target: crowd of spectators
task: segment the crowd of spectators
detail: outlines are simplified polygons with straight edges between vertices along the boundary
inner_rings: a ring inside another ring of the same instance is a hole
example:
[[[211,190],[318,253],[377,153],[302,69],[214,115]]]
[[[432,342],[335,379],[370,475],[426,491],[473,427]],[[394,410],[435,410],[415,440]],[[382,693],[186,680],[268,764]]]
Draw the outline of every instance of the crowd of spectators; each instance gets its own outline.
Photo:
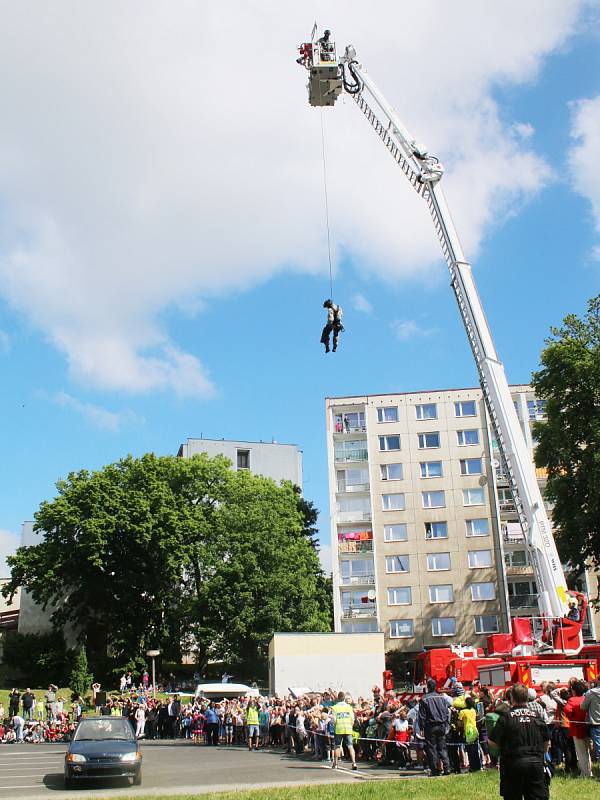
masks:
[[[127,716],[138,739],[185,739],[198,746],[244,746],[252,750],[277,747],[289,754],[305,755],[334,765],[336,745],[336,704],[340,700],[333,691],[295,696],[243,698],[214,701],[181,692],[156,700],[146,671],[136,685],[130,672],[120,677],[119,690],[108,696],[100,692],[100,685],[94,683],[90,713]],[[350,726],[342,743],[344,751],[355,762],[392,765],[402,769],[429,769],[431,774],[471,772],[497,766],[498,753],[489,741],[500,716],[511,709],[511,688],[495,697],[486,687],[465,688],[455,678],[440,692],[432,682],[421,699],[398,692],[381,692],[376,686],[370,697],[343,698],[352,709]],[[572,679],[566,687],[558,688],[552,683],[542,684],[540,693],[530,689],[527,708],[547,726],[549,745],[548,761],[552,768],[562,764],[567,772],[588,777],[592,774],[592,760],[600,757],[600,686],[590,687],[580,679]],[[8,719],[0,703],[0,741],[7,743],[67,740],[85,709],[80,697],[68,704],[52,684],[44,695],[36,697],[30,689],[10,692]]]
[[[84,710],[84,702],[80,697],[70,702],[59,694],[58,687],[50,683],[46,693],[36,696],[28,687],[22,694],[16,687],[9,692],[8,715],[0,701],[0,742],[8,744],[26,742],[37,744],[46,741],[68,741]]]

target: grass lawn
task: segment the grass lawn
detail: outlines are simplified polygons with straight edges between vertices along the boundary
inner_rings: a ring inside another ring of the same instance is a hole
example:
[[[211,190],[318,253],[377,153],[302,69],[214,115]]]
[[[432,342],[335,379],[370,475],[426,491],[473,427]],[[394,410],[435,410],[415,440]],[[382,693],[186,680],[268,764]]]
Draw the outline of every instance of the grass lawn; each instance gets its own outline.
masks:
[[[8,718],[9,695],[12,689],[8,688],[6,689],[0,689],[0,702],[4,705],[5,715]],[[70,711],[71,697],[71,691],[67,688],[60,688],[57,693],[57,696],[63,697],[65,701],[65,705]],[[32,688],[32,691],[36,698],[36,700],[43,699],[49,687],[43,688]],[[17,687],[21,695],[22,695],[27,687]],[[23,708],[20,704],[20,710]]]
[[[68,688],[60,688],[56,695],[64,698],[66,710],[70,711],[71,703],[71,690]],[[5,716],[8,717],[9,696],[11,688],[0,689],[0,701],[4,706],[5,712]],[[47,687],[42,688],[32,688],[32,691],[36,698],[36,700],[43,699],[47,691]],[[170,695],[156,692],[156,700],[166,700]],[[108,691],[108,696],[120,696],[118,690]],[[22,695],[27,687],[17,687]],[[184,697],[181,701],[187,701],[193,698]],[[94,713],[89,709],[87,713]],[[91,691],[89,694],[91,699]]]
[[[190,794],[174,796],[120,796],[114,800],[194,800],[198,798],[209,800],[336,800],[342,797],[349,800],[398,800],[398,796],[405,800],[494,800],[499,797],[499,779],[497,773],[491,771],[472,775],[383,781],[379,780],[341,784],[324,784],[316,786],[309,786],[194,795]],[[550,800],[597,800],[600,796],[600,772],[596,766],[596,779],[578,779],[556,776],[551,783]]]

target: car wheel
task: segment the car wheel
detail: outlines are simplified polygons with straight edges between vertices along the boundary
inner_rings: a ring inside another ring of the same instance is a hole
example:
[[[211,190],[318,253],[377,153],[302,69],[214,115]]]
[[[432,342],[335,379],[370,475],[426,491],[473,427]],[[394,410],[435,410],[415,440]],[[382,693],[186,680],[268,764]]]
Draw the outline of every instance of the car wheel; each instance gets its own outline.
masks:
[[[142,775],[141,768],[136,774],[133,779],[133,785],[138,786],[142,785]]]

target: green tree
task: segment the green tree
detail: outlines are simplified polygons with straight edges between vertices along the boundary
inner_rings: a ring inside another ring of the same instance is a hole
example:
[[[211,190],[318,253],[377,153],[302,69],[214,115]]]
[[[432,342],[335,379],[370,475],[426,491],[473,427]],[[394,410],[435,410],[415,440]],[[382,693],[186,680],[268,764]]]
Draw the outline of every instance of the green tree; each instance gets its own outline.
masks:
[[[74,700],[80,697],[84,699],[90,690],[93,679],[93,677],[89,671],[87,657],[85,647],[81,646],[78,652],[70,675],[69,684],[72,691],[72,699]]]
[[[198,651],[200,664],[212,658],[223,658],[232,663],[264,663],[267,642],[274,631],[329,630],[331,600],[310,531],[314,509],[306,517],[299,496],[290,483],[278,487],[273,481],[230,469],[230,462],[221,455],[211,459],[204,454],[188,459],[147,455],[140,459],[129,457],[92,474],[82,470],[57,483],[58,497],[42,504],[35,517],[35,529],[45,534],[38,545],[21,549],[10,559],[11,579],[3,591],[7,597],[20,585],[51,612],[51,619],[59,629],[71,624],[85,646],[95,675],[106,675],[118,665],[141,666],[146,649],[159,647],[165,660],[180,661],[183,648]]]
[[[58,632],[39,634],[21,634],[14,631],[7,634],[4,644],[3,661],[7,676],[12,684],[21,684],[33,686],[46,686],[51,683],[59,685],[66,685],[68,674],[68,666],[72,653],[67,650],[62,633]]]
[[[568,559],[576,570],[582,570],[587,561],[600,566],[600,295],[589,301],[587,313],[582,320],[572,313],[565,318],[561,327],[552,329],[541,356],[541,369],[533,375],[533,384],[537,397],[544,400],[546,419],[535,424],[534,435],[537,439],[536,464],[548,470],[546,497],[554,504],[552,518],[561,558]]]
[[[323,592],[324,578],[316,550],[306,535],[304,518],[294,487],[287,482],[278,488],[273,481],[244,472],[229,473],[226,496],[212,519],[210,535],[197,540],[188,587],[189,605],[187,611],[189,640],[197,649],[199,663],[202,667],[210,659],[222,659],[247,676],[264,677],[268,642],[275,631],[330,631],[331,595]]]

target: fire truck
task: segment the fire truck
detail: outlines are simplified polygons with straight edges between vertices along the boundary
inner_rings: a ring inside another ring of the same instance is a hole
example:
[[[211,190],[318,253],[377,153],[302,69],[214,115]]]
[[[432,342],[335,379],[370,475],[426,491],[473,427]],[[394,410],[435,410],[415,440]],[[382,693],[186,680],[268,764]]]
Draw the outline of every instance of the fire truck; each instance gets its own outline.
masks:
[[[441,186],[444,170],[442,163],[413,137],[359,60],[353,46],[347,46],[340,57],[329,29],[319,39],[314,25],[310,41],[300,45],[297,62],[307,70],[309,104],[315,108],[332,107],[343,92],[350,96],[387,149],[411,185],[427,206],[450,274],[450,281],[475,362],[487,410],[499,449],[503,471],[507,477],[533,568],[538,589],[539,617],[512,619],[510,632],[493,634],[488,638],[486,652],[482,648],[457,646],[427,650],[417,656],[415,682],[419,688],[432,676],[441,687],[453,677],[467,685],[477,682],[492,687],[503,687],[518,681],[533,687],[548,679],[561,684],[575,675],[592,681],[597,676],[599,654],[592,651],[583,657],[582,627],[587,611],[587,599],[583,594],[569,591],[531,459],[511,396],[503,365],[499,358],[476,286],[471,266],[465,256]],[[570,613],[569,601],[577,599],[579,615]]]

